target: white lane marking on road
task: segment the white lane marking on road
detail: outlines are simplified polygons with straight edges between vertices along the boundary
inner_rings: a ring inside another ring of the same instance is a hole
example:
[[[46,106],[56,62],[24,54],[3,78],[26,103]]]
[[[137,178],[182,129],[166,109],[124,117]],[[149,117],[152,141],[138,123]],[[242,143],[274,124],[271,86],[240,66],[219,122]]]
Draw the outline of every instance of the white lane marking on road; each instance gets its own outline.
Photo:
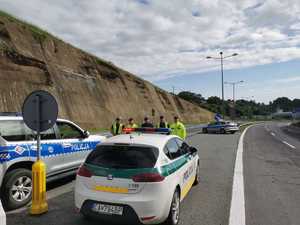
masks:
[[[229,225],[244,225],[246,224],[245,217],[245,203],[244,186],[243,165],[243,143],[245,134],[249,127],[247,127],[242,134],[239,140],[238,148],[237,149],[235,165],[233,182],[232,193],[230,212],[229,221]]]
[[[296,147],[292,145],[285,141],[282,141],[282,142],[293,149],[296,149]]]
[[[272,132],[270,133],[272,136],[276,136],[276,134]]]

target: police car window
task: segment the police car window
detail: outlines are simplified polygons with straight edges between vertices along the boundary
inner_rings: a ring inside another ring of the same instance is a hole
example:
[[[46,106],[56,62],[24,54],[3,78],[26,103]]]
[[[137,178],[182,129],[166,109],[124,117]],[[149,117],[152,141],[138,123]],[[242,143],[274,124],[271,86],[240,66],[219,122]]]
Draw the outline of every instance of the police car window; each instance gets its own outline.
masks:
[[[178,144],[181,156],[182,155],[188,153],[189,147],[185,142],[178,138],[175,139],[177,144]]]
[[[153,168],[157,160],[158,156],[158,149],[149,147],[139,146],[128,146],[112,145],[114,146],[99,145],[87,158],[86,163],[97,166],[107,168],[127,169],[146,168]]]
[[[33,134],[31,130],[25,125],[23,121],[1,121],[0,124],[0,136],[6,140],[7,141],[24,141],[31,140],[33,136]]]
[[[74,126],[70,124],[62,122],[57,122],[58,130],[59,128],[60,135],[62,139],[72,139],[81,138],[83,136],[81,131]]]
[[[179,147],[181,147],[183,143],[183,141],[177,138],[175,140]]]
[[[41,132],[41,140],[51,140],[56,139],[56,135],[54,129],[55,128],[50,128],[52,129],[49,129],[45,131]]]
[[[174,159],[180,156],[181,155],[179,149],[179,147],[176,141],[176,139],[172,138],[174,139],[169,140],[167,144],[166,143],[167,150],[168,148],[169,154],[167,155],[170,159]]]

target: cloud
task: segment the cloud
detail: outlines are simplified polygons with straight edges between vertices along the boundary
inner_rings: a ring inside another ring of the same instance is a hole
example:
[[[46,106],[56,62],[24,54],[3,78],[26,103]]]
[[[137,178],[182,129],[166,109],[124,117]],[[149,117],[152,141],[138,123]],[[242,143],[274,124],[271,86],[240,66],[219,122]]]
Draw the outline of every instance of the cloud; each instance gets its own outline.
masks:
[[[296,76],[298,77],[289,77],[275,80],[276,83],[288,83],[299,82],[300,80],[300,76]]]
[[[215,0],[163,0],[109,0],[91,0],[87,1],[57,0],[48,1],[32,0],[0,0],[0,8],[43,28],[64,40],[109,61],[144,78],[151,80],[158,80],[173,76],[180,76],[191,73],[199,73],[219,69],[219,62],[204,59],[208,55],[217,55],[221,49],[227,55],[237,51],[240,56],[227,60],[226,68],[239,68],[300,58],[300,24],[300,0],[246,0],[242,1],[236,0],[219,1]]]

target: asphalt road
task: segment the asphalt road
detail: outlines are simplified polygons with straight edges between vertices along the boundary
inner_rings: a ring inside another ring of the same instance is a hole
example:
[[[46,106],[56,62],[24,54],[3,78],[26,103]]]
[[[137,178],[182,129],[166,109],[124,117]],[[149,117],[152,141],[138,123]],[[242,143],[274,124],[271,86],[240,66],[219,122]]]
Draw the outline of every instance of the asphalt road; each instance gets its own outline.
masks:
[[[246,225],[300,225],[300,140],[292,137],[283,132],[282,129],[286,124],[282,123],[268,123],[251,127],[246,134],[244,141],[244,169],[246,221]]]
[[[182,204],[180,225],[227,225],[228,221],[231,195],[233,169],[237,144],[239,137],[239,133],[233,135],[207,134],[195,134],[188,138],[188,142],[199,149],[200,161],[200,184],[192,188],[191,192],[186,197]],[[86,221],[80,215],[75,212],[74,207],[73,186],[75,182],[69,181],[64,185],[50,190],[47,195],[52,198],[48,201],[49,207],[49,212],[40,216],[29,216],[26,210],[21,209],[7,214],[7,225],[55,225],[93,225],[99,224],[99,221]],[[102,222],[101,225],[107,225]]]

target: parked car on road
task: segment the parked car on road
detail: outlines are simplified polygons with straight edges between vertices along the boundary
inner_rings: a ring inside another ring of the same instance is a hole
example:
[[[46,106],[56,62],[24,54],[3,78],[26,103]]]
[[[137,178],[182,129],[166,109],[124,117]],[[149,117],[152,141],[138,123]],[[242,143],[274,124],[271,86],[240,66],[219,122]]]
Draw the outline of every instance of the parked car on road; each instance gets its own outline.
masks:
[[[238,131],[239,131],[239,127],[236,123],[228,121],[215,121],[217,122],[213,122],[202,128],[202,132],[205,133],[223,133],[221,134],[229,133],[233,134]]]
[[[154,134],[148,133],[152,131],[158,131],[162,129],[166,129],[170,132],[168,128],[144,128],[147,133],[136,133],[119,135],[109,139],[104,143],[98,145],[94,151],[90,153],[83,165],[78,170],[75,187],[75,203],[77,210],[81,212],[85,217],[92,217],[115,222],[122,222],[126,224],[133,224],[137,223],[148,224],[155,224],[165,222],[167,224],[174,225],[178,224],[180,213],[180,203],[186,196],[193,185],[198,183],[199,179],[199,159],[196,148],[190,146],[177,136],[172,135]],[[135,131],[141,131],[142,128],[128,128]]]
[[[0,181],[2,201],[6,209],[14,209],[26,205],[31,199],[32,180],[31,179],[31,168],[36,158],[37,153],[36,136],[25,124],[21,116],[9,116],[0,116]],[[71,121],[58,119],[54,127],[41,133],[41,154],[42,160],[46,163],[47,173],[47,181],[55,179],[72,174],[74,174],[89,152],[93,150],[97,145],[107,139],[103,136],[97,135],[90,135],[89,132],[82,129]]]

